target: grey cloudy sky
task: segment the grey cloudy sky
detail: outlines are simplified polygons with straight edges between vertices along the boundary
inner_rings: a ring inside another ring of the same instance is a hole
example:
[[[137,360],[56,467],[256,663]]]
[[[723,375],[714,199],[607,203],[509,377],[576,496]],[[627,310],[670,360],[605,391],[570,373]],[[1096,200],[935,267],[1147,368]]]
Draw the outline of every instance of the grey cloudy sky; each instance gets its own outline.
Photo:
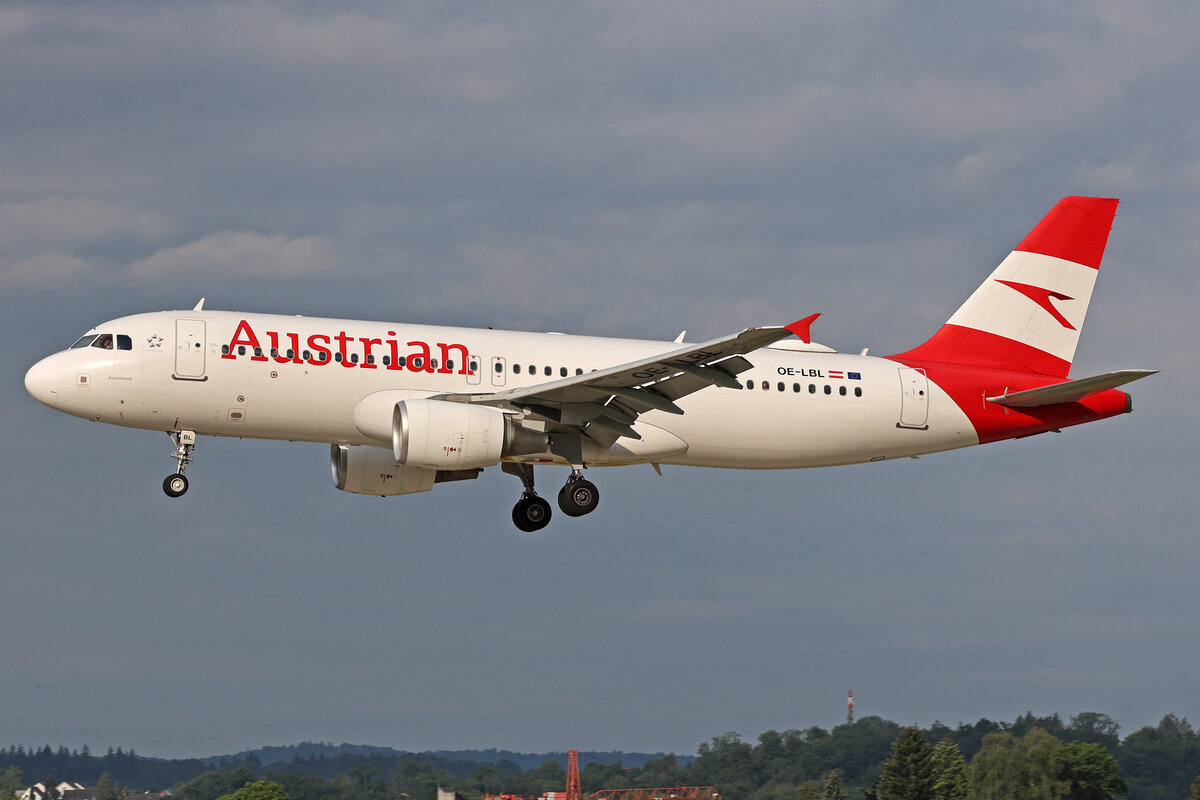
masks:
[[[1171,712],[1200,718],[1195,466],[1197,371],[1194,325],[1200,233],[1200,7],[1185,0],[959,3],[840,2],[380,3],[19,3],[0,6],[0,308],[3,314],[0,599],[6,618],[0,670],[0,743],[130,746],[150,756],[200,755],[315,739],[422,748],[671,750],[688,754],[714,734],[838,724],[851,686],[863,713],[918,724],[1094,710],[1113,715],[1127,732]],[[761,473],[640,467],[599,472],[600,510],[525,537],[508,520],[519,483],[497,471],[422,495],[381,500],[336,492],[323,445],[201,440],[187,497],[170,502],[158,486],[173,464],[165,435],[95,425],[53,413],[24,394],[24,370],[102,320],[149,309],[207,307],[655,338],[702,338],[822,312],[814,337],[843,351],[899,352],[923,341],[1063,194],[1123,198],[1073,374],[1143,366],[1164,372],[1133,387],[1135,414],[1049,436],[898,462],[827,470]]]

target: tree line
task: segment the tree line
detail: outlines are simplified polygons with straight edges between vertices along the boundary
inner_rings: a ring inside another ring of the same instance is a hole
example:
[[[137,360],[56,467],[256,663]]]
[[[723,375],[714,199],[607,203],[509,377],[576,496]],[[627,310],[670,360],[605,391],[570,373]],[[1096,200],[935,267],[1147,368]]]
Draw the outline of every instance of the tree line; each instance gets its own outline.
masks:
[[[582,782],[585,794],[603,789],[713,785],[725,800],[795,800],[857,798],[944,800],[1200,800],[1200,739],[1186,720],[1172,715],[1121,738],[1118,724],[1105,714],[1083,713],[1065,720],[1056,715],[1041,718],[1029,713],[1010,723],[982,720],[952,728],[937,722],[923,730],[870,716],[829,730],[818,727],[765,732],[752,744],[734,732],[720,735],[701,745],[694,757],[663,756],[634,767],[583,757]],[[265,765],[253,754],[213,761],[149,759],[120,749],[104,754],[14,746],[0,750],[0,800],[26,785],[50,775],[95,786],[102,776],[123,789],[152,790],[171,789],[178,800],[218,800],[255,785],[254,796],[234,800],[257,800],[265,782],[285,800],[434,800],[438,786],[451,788],[469,799],[488,794],[536,795],[565,788],[565,756],[526,770],[510,759],[492,763],[397,752],[320,754]]]

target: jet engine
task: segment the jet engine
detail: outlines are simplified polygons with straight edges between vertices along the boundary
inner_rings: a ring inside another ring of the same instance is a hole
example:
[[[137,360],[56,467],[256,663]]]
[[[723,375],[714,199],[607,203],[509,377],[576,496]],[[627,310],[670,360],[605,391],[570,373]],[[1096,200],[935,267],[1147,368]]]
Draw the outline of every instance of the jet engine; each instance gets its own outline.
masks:
[[[430,491],[437,477],[437,470],[419,468],[398,463],[392,452],[386,448],[372,446],[332,444],[330,453],[333,482],[338,489],[353,493],[381,496],[398,495]]]
[[[520,426],[500,410],[492,407],[429,399],[411,399],[397,402],[393,410],[392,430],[393,452],[396,462],[412,467],[435,470],[465,470],[495,465],[504,457],[545,452],[549,443],[548,434]]]

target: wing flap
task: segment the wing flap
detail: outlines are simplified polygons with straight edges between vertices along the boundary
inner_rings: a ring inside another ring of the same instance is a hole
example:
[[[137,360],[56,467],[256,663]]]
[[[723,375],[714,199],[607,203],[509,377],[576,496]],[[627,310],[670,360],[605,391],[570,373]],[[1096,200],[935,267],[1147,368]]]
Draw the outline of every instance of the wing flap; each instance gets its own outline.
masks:
[[[1132,369],[1116,371],[1086,378],[1068,381],[1034,389],[985,398],[990,402],[1003,406],[1017,408],[1045,406],[1079,401],[1090,395],[1120,386],[1156,373],[1158,370],[1145,370]]]
[[[789,327],[779,326],[749,328],[732,335],[697,345],[691,345],[616,366],[548,382],[491,393],[439,395],[436,399],[483,404],[513,409],[524,409],[555,424],[578,430],[607,446],[620,437],[637,438],[631,426],[640,414],[655,410],[678,415],[684,412],[675,402],[679,398],[712,386],[741,390],[736,376],[753,367],[744,355],[794,335],[796,323]]]

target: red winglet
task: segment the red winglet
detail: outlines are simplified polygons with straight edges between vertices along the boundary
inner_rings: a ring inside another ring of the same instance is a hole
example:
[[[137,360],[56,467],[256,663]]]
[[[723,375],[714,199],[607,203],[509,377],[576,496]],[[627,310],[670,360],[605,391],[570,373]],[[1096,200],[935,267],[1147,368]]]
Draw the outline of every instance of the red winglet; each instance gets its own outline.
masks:
[[[820,313],[816,313],[795,322],[784,327],[795,335],[807,344],[811,343],[810,326],[820,315]]]

